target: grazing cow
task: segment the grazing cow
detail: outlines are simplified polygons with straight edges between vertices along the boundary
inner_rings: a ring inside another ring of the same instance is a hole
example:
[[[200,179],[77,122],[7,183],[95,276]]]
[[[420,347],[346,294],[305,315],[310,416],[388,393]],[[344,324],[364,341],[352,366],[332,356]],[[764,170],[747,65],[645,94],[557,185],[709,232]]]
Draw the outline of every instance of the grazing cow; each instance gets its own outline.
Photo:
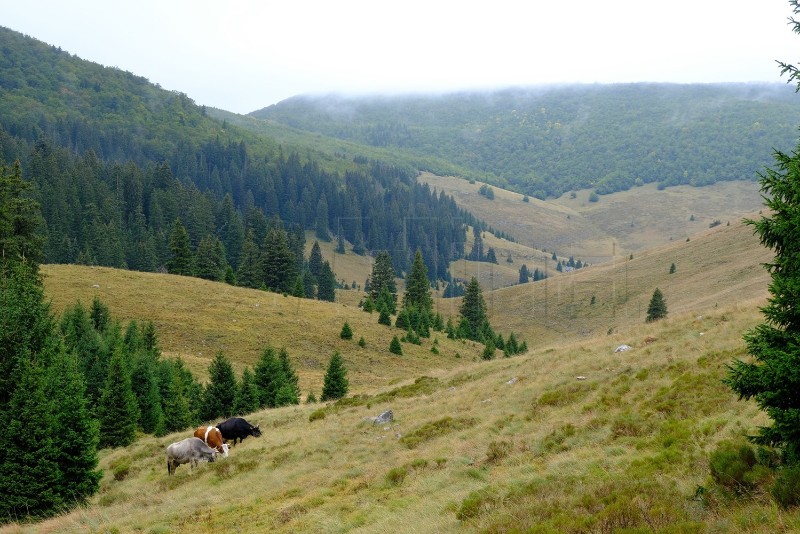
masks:
[[[202,460],[206,460],[214,463],[217,451],[209,447],[200,438],[192,437],[173,443],[166,448],[168,474],[172,476],[179,465],[189,463],[192,469]]]
[[[254,426],[242,418],[238,417],[230,418],[217,425],[217,427],[225,440],[233,440],[233,445],[236,446],[236,440],[242,441],[248,436],[259,437],[261,436],[261,432],[258,426]]]
[[[199,426],[194,433],[194,437],[202,439],[206,445],[215,450],[225,458],[228,458],[228,445],[224,441],[221,433],[218,428],[211,426]]]

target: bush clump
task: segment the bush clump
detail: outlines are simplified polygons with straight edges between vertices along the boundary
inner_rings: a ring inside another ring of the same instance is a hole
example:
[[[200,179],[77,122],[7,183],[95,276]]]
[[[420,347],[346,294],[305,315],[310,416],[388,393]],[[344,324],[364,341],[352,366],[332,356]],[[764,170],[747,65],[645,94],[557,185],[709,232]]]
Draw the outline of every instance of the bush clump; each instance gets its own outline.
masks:
[[[733,491],[738,495],[744,495],[749,493],[769,475],[769,469],[757,462],[756,453],[750,445],[743,443],[735,443],[727,441],[721,443],[711,454],[709,460],[711,474],[716,483]]]

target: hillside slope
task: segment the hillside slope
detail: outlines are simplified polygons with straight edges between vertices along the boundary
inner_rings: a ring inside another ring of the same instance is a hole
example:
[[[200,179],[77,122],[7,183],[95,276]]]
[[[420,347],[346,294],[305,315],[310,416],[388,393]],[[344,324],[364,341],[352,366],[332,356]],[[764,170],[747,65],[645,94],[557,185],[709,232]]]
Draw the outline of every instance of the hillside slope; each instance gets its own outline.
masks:
[[[616,339],[602,336],[531,351],[527,356],[465,364],[456,370],[442,370],[333,405],[307,405],[263,411],[247,417],[266,431],[262,438],[250,438],[232,450],[229,458],[191,470],[183,465],[174,477],[167,477],[163,451],[167,444],[188,435],[188,431],[160,438],[144,437],[128,448],[102,451],[101,465],[105,470],[100,492],[87,507],[40,524],[8,527],[8,532],[216,532],[233,529],[240,532],[470,532],[474,531],[611,532],[619,529],[746,532],[772,532],[800,527],[799,512],[782,512],[761,493],[747,499],[730,499],[713,484],[708,473],[708,455],[722,439],[741,439],[742,432],[766,421],[751,403],[740,402],[721,382],[727,361],[743,355],[741,332],[757,323],[756,301],[721,307],[699,319],[692,313],[675,314],[659,323],[630,327],[620,333],[633,343],[633,350],[615,354]],[[391,409],[395,418],[391,424],[375,425],[365,419]]]

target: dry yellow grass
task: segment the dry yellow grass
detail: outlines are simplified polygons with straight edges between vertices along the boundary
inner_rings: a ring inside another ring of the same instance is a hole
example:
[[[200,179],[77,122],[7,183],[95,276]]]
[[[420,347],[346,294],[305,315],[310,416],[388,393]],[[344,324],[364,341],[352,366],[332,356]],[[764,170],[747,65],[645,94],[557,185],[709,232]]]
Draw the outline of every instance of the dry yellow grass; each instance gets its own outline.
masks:
[[[608,261],[615,255],[620,256],[677,240],[681,241],[706,229],[715,221],[735,223],[744,216],[759,210],[763,206],[758,183],[749,181],[722,182],[706,187],[677,186],[659,190],[652,184],[622,192],[601,196],[598,202],[588,202],[589,191],[576,191],[574,200],[569,192],[558,199],[544,202],[531,197],[526,204],[522,195],[492,186],[496,197],[493,201],[479,194],[480,182],[471,183],[459,177],[443,177],[424,172],[418,179],[454,197],[457,204],[496,229],[514,237],[517,242],[533,249],[556,251],[559,257],[573,256],[593,264]]]

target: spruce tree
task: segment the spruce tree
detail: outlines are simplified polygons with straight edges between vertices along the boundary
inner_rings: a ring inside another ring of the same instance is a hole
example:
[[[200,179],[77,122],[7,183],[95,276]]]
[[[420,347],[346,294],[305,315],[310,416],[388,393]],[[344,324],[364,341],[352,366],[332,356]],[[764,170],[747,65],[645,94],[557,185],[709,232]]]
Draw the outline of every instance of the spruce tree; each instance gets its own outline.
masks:
[[[182,430],[190,426],[193,422],[188,390],[188,386],[184,382],[184,377],[178,367],[177,360],[164,360],[159,363],[159,387],[165,424],[165,431],[170,432]]]
[[[54,328],[54,320],[51,315],[49,305],[45,300],[42,280],[31,264],[21,262],[8,265],[5,272],[0,272],[0,417],[6,409],[20,379],[18,375],[20,362],[25,354],[36,356],[43,350]]]
[[[273,348],[269,346],[263,350],[259,359],[254,368],[254,380],[258,394],[260,408],[275,406],[275,399],[277,391],[285,382],[285,378],[281,364]]]
[[[322,272],[323,260],[320,247],[318,241],[315,241],[313,245],[309,256],[308,263],[309,269],[311,273],[315,278],[319,278]]]
[[[256,289],[261,287],[262,281],[260,257],[260,251],[258,246],[255,241],[254,232],[250,229],[242,246],[241,253],[238,260],[238,269],[236,273],[236,281],[239,286]]]
[[[281,406],[289,404],[299,404],[299,400],[301,394],[299,386],[299,378],[293,367],[289,358],[288,351],[283,346],[279,352],[278,358],[286,386],[287,384],[286,392],[280,395],[276,394],[276,405]],[[279,395],[283,404],[279,404],[277,399]],[[280,393],[281,386],[277,390]]]
[[[656,288],[651,298],[647,311],[646,322],[652,322],[667,316],[667,306],[663,295],[660,289]]]
[[[157,360],[152,353],[141,349],[134,357],[134,362],[131,377],[132,390],[136,398],[139,411],[139,426],[144,433],[160,435],[165,432],[165,425],[157,373]]]
[[[403,298],[403,305],[405,308],[414,307],[421,311],[428,311],[432,316],[433,306],[433,300],[431,294],[430,282],[428,278],[428,271],[420,250],[416,250],[415,258],[410,272],[406,279],[406,286]]]
[[[280,225],[280,219],[273,219],[271,225],[264,242],[261,269],[264,283],[270,290],[281,293],[291,293],[297,274],[295,257],[288,245],[287,233]]]
[[[486,306],[478,280],[473,276],[470,282],[465,289],[465,293],[460,308],[460,313],[464,322],[466,323],[466,328],[462,328],[462,336],[475,341],[481,341],[481,336],[484,325],[487,321],[486,314]]]
[[[390,342],[389,351],[394,354],[399,355],[403,355],[402,346],[397,336],[395,335]]]
[[[336,300],[336,283],[335,276],[328,261],[324,261],[322,271],[318,281],[317,297],[319,300],[333,302]]]
[[[120,346],[113,351],[109,364],[106,379],[98,405],[98,416],[100,424],[100,447],[113,447],[126,446],[133,442],[138,420],[138,407],[132,390],[130,374]]]
[[[193,262],[194,260],[189,235],[186,229],[181,222],[180,219],[176,219],[169,240],[170,257],[166,266],[169,273],[187,276],[191,276],[193,272]]]
[[[234,404],[234,414],[241,416],[254,412],[259,409],[259,405],[258,390],[255,384],[254,374],[247,366],[242,373],[242,378],[238,388]]]
[[[395,273],[391,257],[387,251],[383,250],[378,253],[375,259],[369,281],[369,293],[376,305],[378,304],[382,291],[385,289],[392,299],[392,305],[389,313],[396,313],[397,289],[395,279]]]
[[[347,321],[346,320],[344,324],[342,327],[340,334],[340,338],[345,340],[349,340],[352,339],[353,335],[352,329]]]
[[[0,441],[2,463],[0,467],[0,519],[33,517],[39,518],[54,514],[63,503],[60,489],[64,478],[58,463],[59,452],[53,441],[53,426],[51,406],[46,397],[43,370],[32,361],[30,353],[22,353],[17,372],[19,382],[10,399],[8,414],[4,421]]]
[[[347,371],[344,365],[344,361],[338,351],[331,356],[324,379],[321,401],[336,400],[344,397],[347,393],[349,385],[347,377]]]
[[[48,368],[45,389],[52,411],[52,428],[53,442],[57,452],[57,460],[61,473],[61,477],[57,492],[63,502],[81,504],[98,490],[102,473],[98,468],[97,448],[99,443],[99,430],[98,421],[90,416],[85,395],[84,379],[80,371],[77,359],[74,355],[66,353],[63,346],[58,344],[52,362]]]
[[[751,438],[755,443],[780,448],[787,464],[800,464],[800,376],[797,371],[800,366],[800,260],[796,229],[800,224],[800,145],[790,154],[779,151],[774,152],[775,166],[758,175],[767,214],[756,220],[745,220],[759,237],[761,244],[775,252],[774,259],[764,265],[771,277],[769,288],[770,296],[761,311],[765,321],[743,334],[748,353],[754,358],[750,361],[736,360],[729,367],[726,383],[742,399],[753,399],[771,420],[771,425],[759,427],[758,434]],[[788,72],[800,91],[800,72],[795,66],[781,63],[783,74]],[[793,31],[800,34],[800,21],[792,19]],[[795,16],[800,12],[800,4],[791,1]]]
[[[8,263],[26,261],[36,273],[38,269],[38,265],[44,258],[43,248],[44,240],[39,230],[43,225],[39,204],[31,198],[30,194],[32,187],[30,183],[23,180],[21,167],[18,159],[11,168],[0,165],[0,275],[5,270]]]
[[[226,418],[232,416],[237,386],[237,383],[231,362],[220,350],[208,366],[209,383],[204,390],[201,414],[201,420],[210,421],[221,417]]]
[[[208,235],[199,242],[195,258],[194,271],[194,275],[200,278],[215,281],[223,281],[227,267],[227,262],[224,247],[220,239],[213,235]]]

